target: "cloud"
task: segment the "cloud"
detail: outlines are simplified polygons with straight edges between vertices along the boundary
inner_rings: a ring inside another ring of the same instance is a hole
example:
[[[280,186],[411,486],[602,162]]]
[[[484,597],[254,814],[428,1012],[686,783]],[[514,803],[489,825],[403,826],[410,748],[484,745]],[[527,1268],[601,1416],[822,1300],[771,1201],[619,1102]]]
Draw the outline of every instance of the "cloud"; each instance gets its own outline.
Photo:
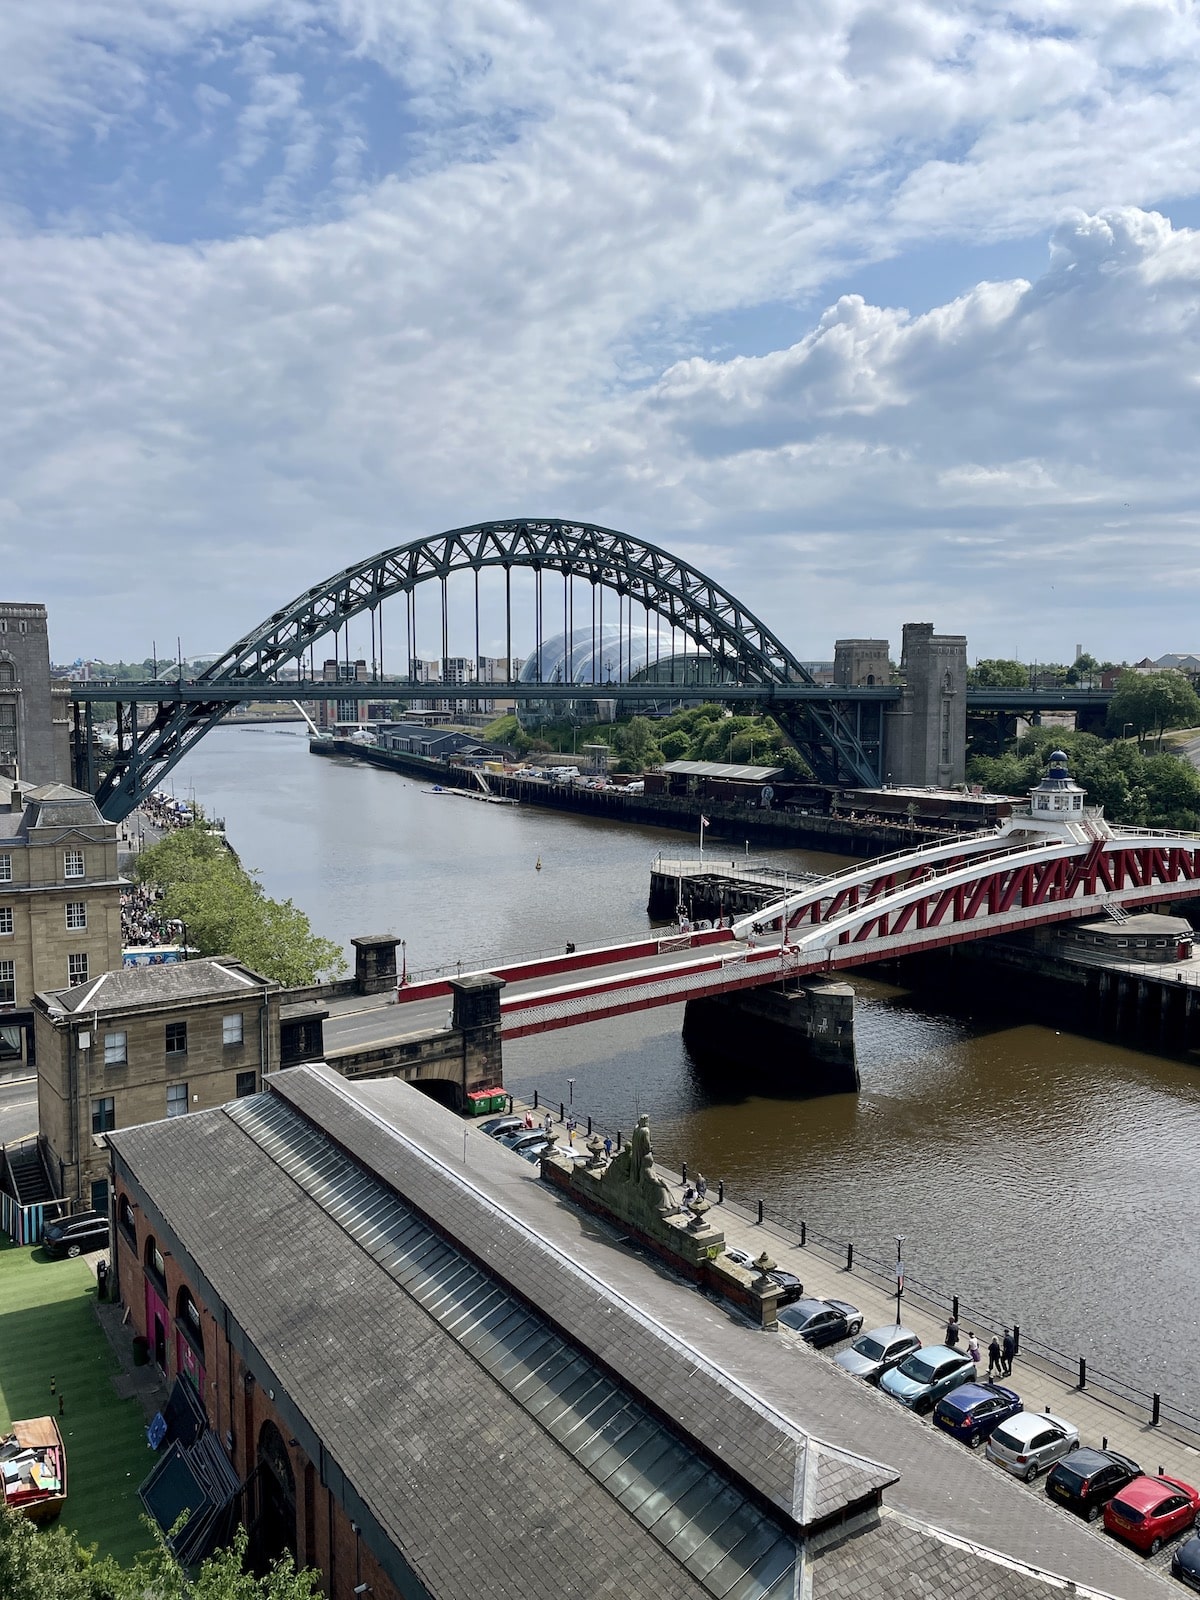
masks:
[[[1193,540],[1197,237],[1149,208],[1199,186],[1193,124],[1200,48],[1195,16],[1172,4],[879,5],[862,0],[816,0],[804,10],[732,0],[587,0],[556,10],[512,0],[99,0],[41,8],[37,24],[0,7],[0,135],[42,165],[9,161],[0,200],[0,445],[6,465],[0,544],[13,588],[44,592],[43,550],[62,552],[55,636],[97,650],[106,636],[197,629],[195,648],[219,648],[306,584],[372,549],[442,527],[519,511],[585,516],[699,554],[807,656],[827,654],[835,632],[891,631],[913,613],[970,630],[985,654],[1010,650],[1014,626],[1057,638],[1058,619],[1030,599],[1029,584],[1083,596],[1102,653],[1146,653],[1145,629],[1185,625],[1186,597],[1173,577]],[[953,251],[1032,233],[1050,239],[1043,271],[962,287],[919,316],[839,292],[848,268],[923,246]],[[758,349],[714,360],[706,331],[716,318],[763,313]],[[770,309],[803,331],[771,340]],[[117,174],[94,182],[97,151],[110,151]]]

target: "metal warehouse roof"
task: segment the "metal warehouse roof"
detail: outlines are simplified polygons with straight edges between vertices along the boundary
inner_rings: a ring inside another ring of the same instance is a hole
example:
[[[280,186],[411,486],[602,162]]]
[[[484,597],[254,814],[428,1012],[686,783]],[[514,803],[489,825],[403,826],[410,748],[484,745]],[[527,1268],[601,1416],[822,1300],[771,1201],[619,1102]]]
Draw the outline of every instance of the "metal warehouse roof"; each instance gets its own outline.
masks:
[[[700,761],[675,761],[666,763],[658,770],[674,775],[720,778],[754,782],[766,782],[783,774],[783,768]]]

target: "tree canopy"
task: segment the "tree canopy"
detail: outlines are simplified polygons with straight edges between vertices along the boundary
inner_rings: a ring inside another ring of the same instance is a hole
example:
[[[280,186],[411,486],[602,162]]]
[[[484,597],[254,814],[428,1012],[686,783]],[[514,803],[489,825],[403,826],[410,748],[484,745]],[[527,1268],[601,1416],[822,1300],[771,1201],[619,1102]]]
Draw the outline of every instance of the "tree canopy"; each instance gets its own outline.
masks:
[[[1200,726],[1200,699],[1185,676],[1173,669],[1152,672],[1124,671],[1119,678],[1109,707],[1108,726],[1110,732],[1119,737],[1128,726],[1135,734],[1141,748],[1151,739],[1158,745],[1166,728]]]
[[[339,945],[313,933],[308,917],[289,900],[279,901],[268,897],[255,877],[243,869],[221,839],[199,826],[172,831],[139,858],[138,880],[163,890],[162,913],[167,920],[179,920],[186,926],[188,943],[205,955],[231,954],[259,973],[288,987],[307,985],[345,970],[346,962]]]
[[[1022,736],[1014,749],[998,757],[971,756],[967,768],[968,780],[996,793],[1023,796],[1044,777],[1049,750],[1060,746],[1067,752],[1073,777],[1087,792],[1087,805],[1102,806],[1108,820],[1135,826],[1160,826],[1200,829],[1200,774],[1189,763],[1170,754],[1147,755],[1131,743],[1112,742],[1087,734],[1058,729],[1032,728]]]
[[[189,1577],[151,1523],[155,1544],[127,1569],[80,1546],[68,1529],[58,1526],[40,1529],[13,1509],[0,1505],[0,1595],[41,1600],[313,1600],[320,1591],[319,1575],[311,1569],[296,1570],[290,1556],[285,1556],[260,1577],[246,1570],[247,1535],[243,1527],[236,1530],[231,1545],[214,1553]]]
[[[1029,669],[1019,661],[1002,658],[980,659],[968,674],[968,682],[972,687],[985,688],[1025,688],[1029,686]]]

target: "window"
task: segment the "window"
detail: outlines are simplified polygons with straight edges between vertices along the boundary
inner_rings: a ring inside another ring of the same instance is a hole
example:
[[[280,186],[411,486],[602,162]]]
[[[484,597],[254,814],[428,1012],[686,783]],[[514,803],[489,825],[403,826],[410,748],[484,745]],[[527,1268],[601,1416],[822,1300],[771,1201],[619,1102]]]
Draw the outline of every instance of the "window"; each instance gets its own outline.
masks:
[[[224,1016],[222,1022],[223,1044],[227,1046],[241,1045],[243,1041],[243,1020],[242,1013]]]
[[[104,1033],[104,1063],[106,1067],[127,1064],[127,1035],[125,1031],[114,1031]]]
[[[167,1086],[166,1114],[168,1118],[186,1114],[188,1110],[188,1083],[180,1083]]]
[[[13,907],[3,906],[0,909],[0,935],[12,935],[14,931],[13,914]]]
[[[15,1005],[15,963],[11,960],[0,960],[0,1004]]]
[[[165,1036],[165,1048],[167,1054],[181,1054],[187,1052],[187,1022],[175,1022],[166,1025]]]
[[[165,1280],[165,1266],[164,1259],[153,1236],[149,1236],[146,1241],[144,1249],[144,1265],[154,1273],[161,1280]]]
[[[88,953],[70,953],[68,957],[68,985],[72,986],[88,982]]]
[[[68,879],[82,878],[85,874],[84,852],[79,849],[69,849],[64,852],[64,877]]]
[[[118,1222],[130,1238],[136,1242],[136,1224],[132,1205],[127,1196],[122,1195],[118,1204]]]
[[[12,880],[12,858],[10,853],[0,853],[0,881],[8,882]]]
[[[115,1102],[112,1096],[92,1100],[92,1134],[98,1134],[112,1131],[115,1127]]]
[[[98,1179],[92,1181],[90,1185],[90,1209],[103,1216],[109,1211],[109,1185],[107,1179]]]
[[[66,906],[66,929],[71,930],[82,930],[87,928],[87,908],[85,902],[68,902]]]
[[[16,672],[13,663],[9,661],[0,661],[0,688],[12,689],[15,685]]]
[[[254,1095],[257,1091],[257,1073],[253,1070],[237,1073],[236,1082],[236,1096],[240,1098]]]

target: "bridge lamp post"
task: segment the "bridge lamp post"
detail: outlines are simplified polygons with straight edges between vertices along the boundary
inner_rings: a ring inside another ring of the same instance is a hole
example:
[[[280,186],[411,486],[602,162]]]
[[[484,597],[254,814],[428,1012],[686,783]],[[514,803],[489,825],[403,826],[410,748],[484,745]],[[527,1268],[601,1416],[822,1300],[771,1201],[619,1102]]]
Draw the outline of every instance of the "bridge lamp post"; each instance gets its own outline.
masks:
[[[573,1106],[573,1091],[575,1082],[575,1078],[568,1078],[569,1101],[568,1103]]]
[[[1127,737],[1128,730],[1134,726],[1132,722],[1127,721],[1123,724],[1122,735],[1122,740]]]
[[[901,1299],[903,1291],[904,1270],[902,1259],[902,1247],[906,1236],[896,1236],[896,1324],[898,1328],[901,1324]]]

